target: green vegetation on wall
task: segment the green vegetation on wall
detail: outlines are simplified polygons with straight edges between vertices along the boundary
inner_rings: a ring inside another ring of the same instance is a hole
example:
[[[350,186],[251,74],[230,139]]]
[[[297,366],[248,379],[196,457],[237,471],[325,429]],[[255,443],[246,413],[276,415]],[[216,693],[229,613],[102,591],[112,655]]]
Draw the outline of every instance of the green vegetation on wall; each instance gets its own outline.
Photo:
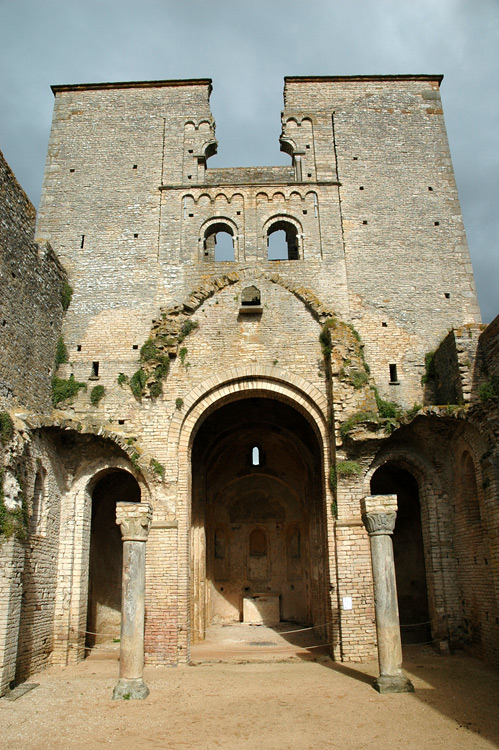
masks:
[[[151,459],[150,463],[150,467],[154,473],[155,473],[163,479],[164,479],[165,473],[165,467],[159,462],[155,459]]]
[[[67,311],[70,305],[72,298],[73,292],[72,288],[66,280],[61,286],[60,295],[60,299],[63,311]]]
[[[75,398],[80,389],[86,389],[86,384],[75,380],[73,375],[70,375],[69,379],[64,379],[56,377],[53,377],[52,382],[52,402],[54,406],[63,401]]]
[[[56,368],[60,365],[68,362],[68,353],[62,334],[58,338],[56,347],[55,362]]]
[[[421,385],[432,383],[436,380],[435,351],[430,351],[425,354],[425,372],[421,378]]]
[[[140,351],[140,358],[141,366],[128,381],[134,397],[140,402],[147,387],[149,396],[154,399],[159,397],[163,392],[163,383],[170,370],[170,357],[169,352],[179,345],[190,333],[199,327],[199,322],[187,319],[181,325],[176,334],[165,335],[162,331],[157,332],[146,340]],[[187,347],[182,347],[178,353],[182,364],[185,364],[185,358],[187,354]],[[126,376],[121,372],[117,381],[121,385],[127,382]],[[174,351],[171,356],[175,356]]]
[[[4,469],[0,467],[0,535],[9,538],[14,534],[21,540],[26,540],[27,534],[29,517],[25,492],[21,476],[17,474],[16,478],[21,489],[20,495],[21,505],[10,512],[5,506],[4,485]]]
[[[5,411],[0,412],[0,440],[1,444],[5,446],[9,443],[13,436],[14,432],[14,425],[9,413]]]
[[[481,401],[485,402],[499,399],[499,376],[494,375],[485,382],[480,385],[478,391],[479,397]]]
[[[100,401],[103,397],[106,390],[103,385],[97,385],[92,388],[90,395],[90,400],[91,404],[97,406]]]

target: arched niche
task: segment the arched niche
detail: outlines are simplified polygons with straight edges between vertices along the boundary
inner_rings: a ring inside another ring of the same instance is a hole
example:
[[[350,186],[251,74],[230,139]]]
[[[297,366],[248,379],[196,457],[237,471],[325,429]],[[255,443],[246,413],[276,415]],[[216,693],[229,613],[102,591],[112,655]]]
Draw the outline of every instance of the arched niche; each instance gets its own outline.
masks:
[[[402,642],[407,643],[425,642],[431,639],[430,620],[419,494],[418,482],[411,472],[393,462],[387,462],[378,468],[371,477],[371,495],[396,494],[398,506],[395,529],[392,537],[395,563],[399,612]]]
[[[121,618],[122,543],[120,530],[116,522],[116,502],[140,503],[141,499],[141,489],[135,477],[124,469],[107,469],[93,478],[89,486],[89,490],[92,500],[89,561],[89,572],[86,647],[112,641],[114,637],[119,637]]]
[[[327,602],[326,561],[323,554],[325,541],[325,511],[322,449],[315,431],[305,417],[290,405],[272,398],[245,394],[242,398],[221,405],[206,417],[197,431],[192,450],[192,506],[191,531],[192,609],[193,633],[200,639],[211,624],[236,623],[242,619],[244,598],[269,591],[280,597],[281,620],[308,624],[325,622]],[[254,447],[258,447],[258,460],[255,459]]]

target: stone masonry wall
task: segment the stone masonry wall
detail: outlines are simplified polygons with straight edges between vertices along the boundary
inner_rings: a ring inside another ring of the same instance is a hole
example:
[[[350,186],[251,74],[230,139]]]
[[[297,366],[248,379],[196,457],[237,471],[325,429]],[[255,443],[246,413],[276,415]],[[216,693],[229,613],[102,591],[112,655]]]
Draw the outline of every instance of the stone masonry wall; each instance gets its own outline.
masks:
[[[368,365],[382,396],[408,407],[423,397],[421,382],[425,352],[435,348],[450,328],[480,321],[441,109],[438,75],[336,79],[287,79],[281,145],[294,161],[290,167],[209,170],[205,163],[216,147],[207,80],[55,87],[54,116],[36,236],[51,242],[67,268],[74,296],[63,325],[70,362],[60,370],[89,385],[72,404],[61,405],[69,415],[98,428],[108,424],[166,466],[164,497],[153,497],[155,519],[147,549],[147,651],[149,660],[173,662],[187,657],[190,548],[190,475],[179,476],[179,466],[190,445],[171,445],[184,402],[191,403],[213,387],[213,377],[229,380],[237,368],[251,378],[257,370],[264,372],[277,392],[298,377],[333,410],[332,425],[337,426],[360,407],[373,408],[372,391],[343,381],[341,361],[329,384],[319,338],[323,318],[334,315],[360,332]],[[339,489],[337,529],[329,513],[328,539],[331,581],[340,580],[332,601],[335,612],[339,596],[353,596],[354,610],[340,612],[344,659],[367,658],[375,647],[368,539],[360,523],[360,482]],[[140,349],[165,310],[173,310],[200,324],[170,356],[170,369],[160,397],[136,399],[119,375],[131,376],[140,366]],[[294,229],[298,251],[296,260],[269,261],[267,247],[269,231],[283,224]],[[233,236],[234,260],[215,260],[206,243],[211,230],[221,226]],[[240,313],[243,290],[253,285],[261,292],[261,310],[257,316]],[[196,290],[211,285],[211,292],[193,307],[184,306]],[[89,392],[97,382],[106,389],[98,406],[90,405]],[[325,465],[337,446],[323,445]],[[389,366],[396,364],[398,378],[390,383]],[[164,550],[176,563],[165,569]]]
[[[7,407],[17,404],[40,410],[48,410],[50,403],[50,378],[53,369],[56,344],[62,321],[62,308],[60,300],[60,292],[65,273],[48,243],[34,243],[35,210],[0,153],[0,284],[2,291],[0,298],[0,403]]]

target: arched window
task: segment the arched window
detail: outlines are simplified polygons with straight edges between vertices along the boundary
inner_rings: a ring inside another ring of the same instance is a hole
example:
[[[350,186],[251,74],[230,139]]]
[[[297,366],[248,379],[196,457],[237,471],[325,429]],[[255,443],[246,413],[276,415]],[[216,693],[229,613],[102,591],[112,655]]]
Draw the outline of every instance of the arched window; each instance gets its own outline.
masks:
[[[296,227],[290,222],[284,220],[280,220],[272,224],[269,228],[267,234],[268,260],[294,260],[299,259],[298,236]]]
[[[258,446],[254,446],[252,449],[251,458],[251,462],[252,466],[260,466],[261,461],[260,450]]]
[[[247,287],[242,291],[241,298],[241,306],[259,306],[261,303],[261,298],[259,289],[253,285],[254,286]]]
[[[203,246],[204,259],[207,261],[235,261],[234,239],[234,235],[232,227],[228,223],[222,222],[217,222],[209,226],[205,232]]]

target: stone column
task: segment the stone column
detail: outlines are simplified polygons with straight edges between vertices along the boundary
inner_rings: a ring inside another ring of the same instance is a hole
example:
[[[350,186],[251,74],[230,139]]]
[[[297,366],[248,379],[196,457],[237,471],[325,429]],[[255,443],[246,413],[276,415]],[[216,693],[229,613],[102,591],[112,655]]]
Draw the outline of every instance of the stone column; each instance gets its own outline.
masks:
[[[121,633],[120,648],[120,677],[113,691],[113,700],[144,699],[149,694],[149,690],[143,679],[144,653],[145,574],[145,547],[152,519],[152,509],[150,504],[118,502],[116,509],[116,519],[121,528],[123,544],[122,593]]]
[[[401,668],[402,654],[393,549],[391,537],[396,521],[397,495],[366,496],[362,501],[362,518],[370,538],[371,555],[374,587],[375,611],[380,675],[375,681],[374,686],[381,693],[414,692],[414,687]]]

